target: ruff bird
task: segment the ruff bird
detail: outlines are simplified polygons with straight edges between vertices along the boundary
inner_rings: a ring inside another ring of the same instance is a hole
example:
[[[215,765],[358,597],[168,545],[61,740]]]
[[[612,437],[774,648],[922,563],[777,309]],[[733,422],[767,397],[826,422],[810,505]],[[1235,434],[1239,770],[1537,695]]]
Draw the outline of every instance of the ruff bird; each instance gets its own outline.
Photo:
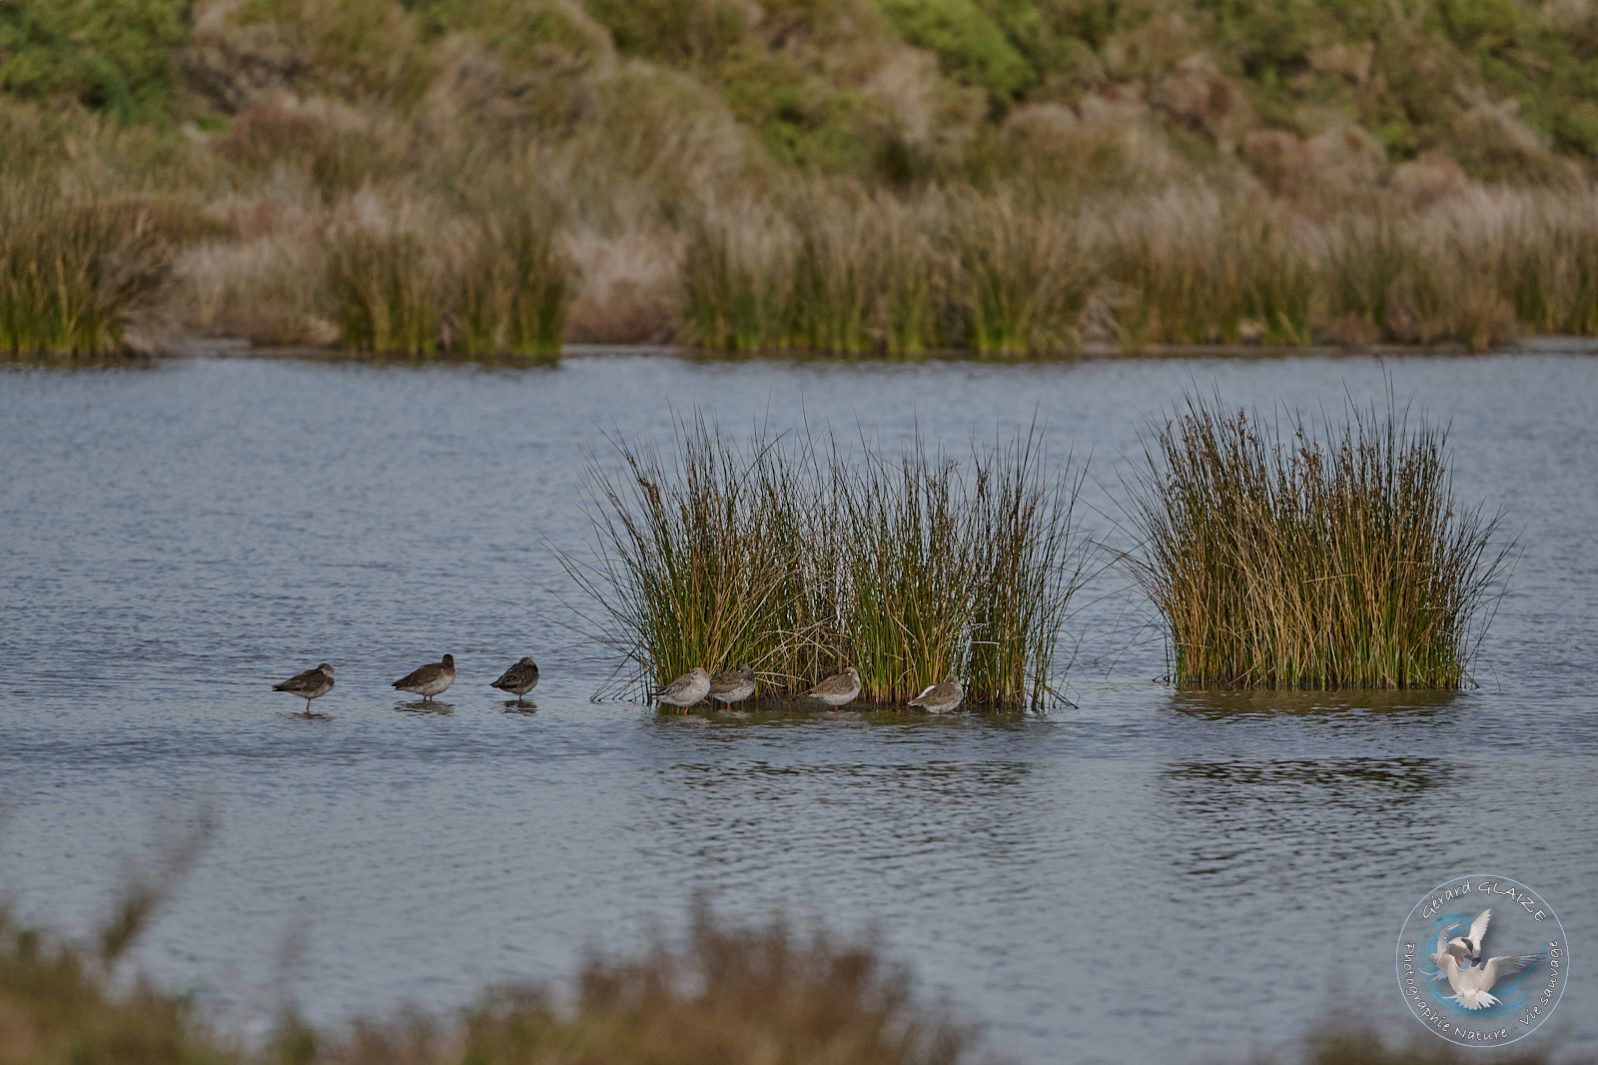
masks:
[[[852,701],[858,696],[861,690],[861,679],[855,667],[849,666],[841,673],[830,676],[819,682],[802,694],[835,709]]]
[[[911,707],[917,707],[934,714],[943,714],[954,710],[962,703],[965,695],[962,684],[955,675],[950,675],[941,683],[930,685],[907,704]]]
[[[650,699],[682,708],[690,706],[704,699],[711,689],[711,679],[706,670],[701,667],[694,667],[690,672],[679,677],[668,684],[650,692]]]
[[[440,662],[423,665],[391,685],[396,689],[421,695],[425,703],[449,688],[456,678],[456,672],[452,654],[445,654]]]
[[[508,668],[497,680],[492,682],[491,686],[516,696],[517,704],[521,703],[526,693],[537,686],[539,679],[539,670],[532,657],[524,657]]]
[[[325,694],[334,687],[334,669],[330,664],[322,663],[316,667],[299,673],[285,681],[273,686],[273,690],[286,692],[306,700],[305,716],[309,717],[311,713],[310,705],[312,700]]]
[[[712,701],[720,702],[729,707],[734,703],[743,701],[753,695],[756,687],[755,675],[751,666],[743,665],[733,671],[714,675],[710,680],[709,696]]]

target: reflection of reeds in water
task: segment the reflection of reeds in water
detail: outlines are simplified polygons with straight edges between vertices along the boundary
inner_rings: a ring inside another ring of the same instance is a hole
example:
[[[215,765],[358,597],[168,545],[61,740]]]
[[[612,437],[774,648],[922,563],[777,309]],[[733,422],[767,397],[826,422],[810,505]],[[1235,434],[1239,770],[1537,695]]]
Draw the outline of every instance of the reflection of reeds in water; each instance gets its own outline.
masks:
[[[747,661],[756,668],[765,694],[793,693],[848,664],[860,670],[864,701],[900,703],[952,671],[962,675],[972,707],[1041,707],[1053,697],[1051,660],[1081,569],[1071,510],[1080,481],[1050,473],[1035,435],[976,451],[960,462],[916,444],[896,459],[870,453],[857,460],[829,439],[771,437],[760,431],[747,446],[734,445],[700,422],[678,427],[676,460],[619,441],[624,474],[593,473],[590,513],[599,536],[594,566],[567,565],[601,605],[606,640],[660,682],[699,666],[717,672]]]
[[[1155,431],[1133,516],[1144,543],[1137,563],[1140,579],[1169,627],[1176,683],[1195,686],[1454,688],[1462,685],[1505,566],[1508,547],[1492,547],[1498,521],[1453,499],[1443,431],[1424,425],[1412,431],[1396,413],[1351,410],[1347,422],[1324,444],[1297,423],[1287,440],[1250,418],[1190,397],[1183,411]]]

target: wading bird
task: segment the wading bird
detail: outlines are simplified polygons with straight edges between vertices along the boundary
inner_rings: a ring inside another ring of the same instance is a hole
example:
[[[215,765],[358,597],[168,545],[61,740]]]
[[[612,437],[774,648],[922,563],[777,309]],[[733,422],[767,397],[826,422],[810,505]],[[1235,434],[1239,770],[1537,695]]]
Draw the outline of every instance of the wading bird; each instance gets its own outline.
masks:
[[[452,654],[444,654],[440,663],[430,663],[422,666],[391,685],[396,689],[421,695],[424,701],[429,701],[435,696],[448,689],[455,679],[456,672]]]
[[[844,672],[825,678],[803,694],[835,709],[852,701],[858,696],[861,690],[861,680],[855,667],[849,665]]]
[[[663,687],[650,691],[650,699],[682,708],[690,706],[704,699],[710,690],[711,682],[709,674],[701,667],[694,667],[690,672],[679,677]]]
[[[312,669],[304,671],[273,687],[273,691],[283,691],[306,699],[305,714],[308,718],[311,714],[310,704],[312,700],[325,694],[334,687],[334,668],[329,664],[323,663]]]
[[[537,685],[539,680],[539,669],[531,657],[524,657],[508,668],[497,680],[492,682],[491,686],[516,696],[516,701],[519,705],[523,700],[523,696]]]
[[[911,707],[918,707],[934,714],[947,713],[957,708],[964,699],[964,689],[957,677],[951,675],[943,682],[929,686],[907,704]]]
[[[755,675],[751,666],[743,665],[733,671],[712,676],[710,681],[709,696],[712,701],[724,703],[728,708],[734,703],[742,701],[752,696],[756,688]]]

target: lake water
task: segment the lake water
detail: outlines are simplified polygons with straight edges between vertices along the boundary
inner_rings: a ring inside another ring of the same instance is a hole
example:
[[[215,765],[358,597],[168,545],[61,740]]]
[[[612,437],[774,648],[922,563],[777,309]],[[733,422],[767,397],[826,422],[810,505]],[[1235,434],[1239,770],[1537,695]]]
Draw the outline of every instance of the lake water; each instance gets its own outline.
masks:
[[[1553,1023],[1572,1053],[1598,1052],[1598,986],[1584,967],[1598,927],[1598,721],[1591,673],[1598,651],[1598,359],[1567,355],[1114,360],[1056,365],[739,363],[628,354],[570,357],[555,368],[523,371],[202,358],[116,371],[0,370],[0,890],[24,919],[77,935],[95,926],[122,885],[210,815],[214,834],[133,959],[168,986],[189,991],[228,1023],[259,1032],[285,1000],[324,1023],[412,1004],[448,1010],[494,982],[566,980],[587,948],[632,949],[651,929],[680,930],[696,896],[738,920],[785,914],[847,933],[875,927],[931,997],[946,996],[996,1050],[1022,1061],[1238,1060],[1253,1050],[1286,1051],[1339,1004],[1402,1036],[1420,1032],[1395,990],[1393,941],[1421,893],[1459,872],[1497,872],[1533,886],[1557,906],[1575,953],[1575,974]],[[1456,695],[1180,695],[1162,684],[1164,645],[1147,607],[1114,568],[1089,583],[1069,633],[1071,707],[1009,720],[840,715],[723,722],[589,700],[616,662],[573,626],[577,595],[555,554],[588,542],[580,491],[586,457],[609,462],[605,432],[669,440],[672,417],[701,410],[738,435],[758,420],[901,440],[914,429],[956,448],[1040,420],[1054,456],[1091,457],[1086,531],[1111,550],[1130,546],[1112,521],[1143,425],[1191,388],[1264,409],[1331,410],[1386,394],[1451,424],[1459,496],[1503,507],[1522,550],[1476,669],[1480,688]],[[449,650],[459,665],[448,714],[405,713],[389,681]],[[510,714],[487,682],[525,652],[543,667],[535,714]],[[327,659],[338,683],[309,722],[271,683]]]

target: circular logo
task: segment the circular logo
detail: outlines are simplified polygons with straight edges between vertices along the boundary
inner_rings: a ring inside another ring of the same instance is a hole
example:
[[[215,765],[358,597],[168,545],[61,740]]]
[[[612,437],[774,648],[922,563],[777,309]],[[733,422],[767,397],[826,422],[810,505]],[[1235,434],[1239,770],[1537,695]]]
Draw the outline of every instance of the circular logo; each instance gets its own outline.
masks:
[[[1399,987],[1412,1013],[1432,1032],[1458,1045],[1473,1047],[1503,1045],[1527,1036],[1549,1018],[1562,996],[1569,973],[1568,945],[1556,912],[1541,895],[1509,877],[1482,874],[1458,877],[1440,884],[1417,902],[1405,922],[1398,938],[1396,964]]]

